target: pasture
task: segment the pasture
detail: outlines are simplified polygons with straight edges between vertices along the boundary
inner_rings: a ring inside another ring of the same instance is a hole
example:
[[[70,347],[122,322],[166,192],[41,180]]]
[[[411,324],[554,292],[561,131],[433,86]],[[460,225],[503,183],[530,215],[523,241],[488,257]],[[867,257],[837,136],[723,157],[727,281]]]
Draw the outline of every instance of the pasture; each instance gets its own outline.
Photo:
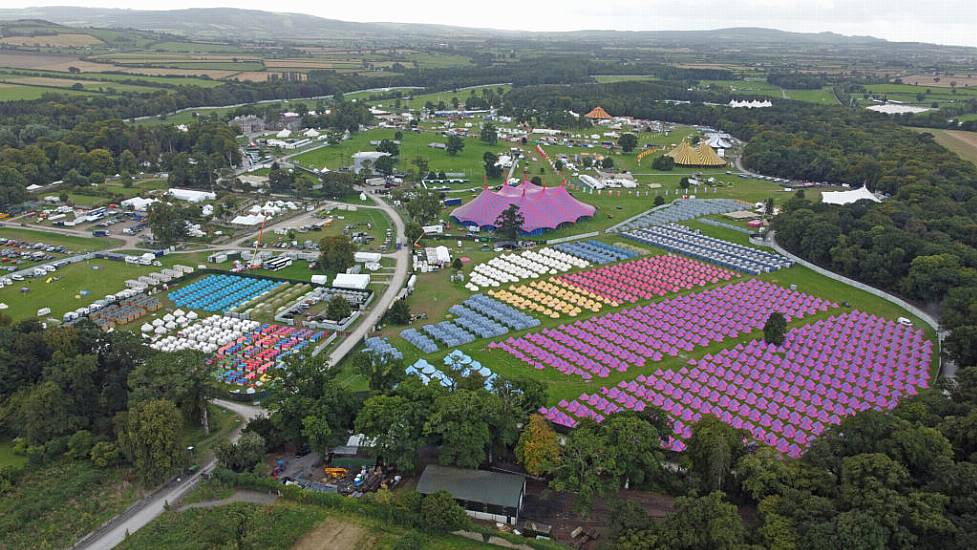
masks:
[[[95,46],[104,44],[102,40],[89,34],[71,33],[58,33],[60,34],[25,36],[6,36],[0,39],[0,44],[12,46],[50,48],[78,48]]]
[[[977,133],[973,132],[927,128],[913,128],[914,131],[931,133],[939,144],[952,151],[964,159],[972,163],[977,164]]]
[[[485,152],[499,154],[508,149],[507,144],[500,143],[494,146],[487,145],[475,138],[465,138],[465,149],[453,157],[443,149],[430,148],[429,143],[445,143],[448,138],[431,132],[404,132],[400,150],[400,169],[410,169],[412,159],[419,156],[427,159],[429,163],[429,170],[437,172],[464,173],[471,184],[480,185],[484,174],[484,166],[482,158]],[[395,131],[390,129],[376,129],[354,135],[350,139],[337,145],[329,145],[297,155],[292,160],[308,168],[335,170],[352,165],[352,154],[362,151],[374,151],[376,146],[369,143],[373,141],[387,139],[393,140]],[[500,178],[495,182],[502,183]]]

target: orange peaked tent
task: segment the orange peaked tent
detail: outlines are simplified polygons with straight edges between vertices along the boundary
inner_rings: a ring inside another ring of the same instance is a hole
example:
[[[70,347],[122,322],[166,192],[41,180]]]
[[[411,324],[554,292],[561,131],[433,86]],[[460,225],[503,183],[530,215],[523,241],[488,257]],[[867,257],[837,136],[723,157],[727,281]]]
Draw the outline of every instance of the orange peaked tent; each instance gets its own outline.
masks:
[[[589,119],[593,119],[606,120],[612,118],[610,114],[600,106],[598,106],[583,116]]]

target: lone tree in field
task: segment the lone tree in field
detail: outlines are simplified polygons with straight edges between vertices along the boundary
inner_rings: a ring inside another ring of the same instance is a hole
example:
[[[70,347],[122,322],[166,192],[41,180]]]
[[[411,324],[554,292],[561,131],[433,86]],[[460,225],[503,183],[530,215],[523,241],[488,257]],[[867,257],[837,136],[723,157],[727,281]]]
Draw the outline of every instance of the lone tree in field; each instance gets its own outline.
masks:
[[[618,144],[622,149],[623,152],[628,153],[632,152],[638,144],[638,138],[633,134],[627,133],[620,136],[618,140]]]
[[[480,140],[485,143],[491,145],[495,145],[498,141],[498,133],[496,127],[490,123],[486,123],[482,128],[480,132]]]
[[[405,299],[401,299],[395,301],[387,313],[387,318],[388,322],[398,325],[405,325],[409,323],[411,313],[409,305]]]
[[[765,342],[779,346],[784,342],[787,325],[786,319],[782,313],[773,311],[770,315],[763,328]]]
[[[446,151],[450,156],[454,156],[463,150],[465,145],[464,140],[460,137],[456,135],[452,135],[448,137],[446,145]]]
[[[670,171],[675,167],[674,159],[671,157],[666,155],[662,155],[657,157],[652,161],[651,165],[655,170],[664,171]]]
[[[350,267],[354,265],[355,246],[348,236],[341,235],[324,237],[320,242],[320,251],[319,260],[320,268],[326,272],[341,273]]]
[[[515,204],[511,204],[507,209],[500,213],[495,223],[498,235],[514,241],[518,239],[519,232],[525,220],[523,215],[521,214],[519,206]]]

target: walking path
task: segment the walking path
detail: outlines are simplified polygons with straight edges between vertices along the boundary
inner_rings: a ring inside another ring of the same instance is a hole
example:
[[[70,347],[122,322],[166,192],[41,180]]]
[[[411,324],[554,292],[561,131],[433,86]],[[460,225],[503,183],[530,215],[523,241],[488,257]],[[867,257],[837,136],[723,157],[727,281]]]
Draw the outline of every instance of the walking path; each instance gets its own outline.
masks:
[[[202,508],[210,508],[222,506],[238,502],[248,503],[262,505],[272,504],[277,500],[278,496],[274,494],[248,490],[237,490],[229,497],[222,499],[212,500],[197,502],[179,506],[176,511],[181,512],[189,509]]]
[[[122,542],[128,534],[134,533],[163,513],[170,502],[175,502],[193,488],[205,474],[210,473],[216,466],[216,460],[212,459],[195,474],[185,479],[179,477],[154,492],[85,537],[72,548],[76,549],[107,550],[113,548]],[[260,407],[248,404],[214,399],[213,404],[231,411],[240,416],[243,420],[230,436],[230,441],[235,442],[240,438],[242,428],[252,419],[267,414],[266,410]]]

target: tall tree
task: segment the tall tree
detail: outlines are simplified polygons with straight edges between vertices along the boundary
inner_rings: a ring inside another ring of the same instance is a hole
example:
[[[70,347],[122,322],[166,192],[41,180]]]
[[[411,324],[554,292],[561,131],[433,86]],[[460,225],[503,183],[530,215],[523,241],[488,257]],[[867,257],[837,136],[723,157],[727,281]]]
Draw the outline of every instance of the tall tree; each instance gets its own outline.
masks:
[[[335,273],[342,273],[355,264],[354,258],[356,249],[351,239],[345,235],[325,236],[320,242],[319,266],[323,271]]]
[[[446,147],[446,152],[451,156],[455,156],[459,153],[464,149],[465,145],[464,139],[459,136],[455,135],[450,135],[447,140]]]
[[[489,145],[495,145],[498,141],[498,133],[497,129],[494,124],[490,123],[485,123],[482,127],[480,131],[480,140],[485,143]]]
[[[560,463],[553,473],[554,477],[551,484],[555,490],[573,493],[576,497],[576,508],[581,511],[588,511],[592,508],[594,500],[619,487],[620,469],[616,462],[617,454],[607,443],[593,423],[588,421],[582,421],[568,435],[566,443],[562,450]]]
[[[787,327],[786,317],[782,313],[774,311],[770,314],[763,328],[764,335],[764,339],[767,343],[779,346],[783,343],[786,335]]]
[[[618,144],[622,149],[623,152],[628,153],[632,152],[638,144],[637,136],[630,133],[626,133],[621,135],[618,139]]]
[[[557,434],[546,420],[538,414],[530,415],[528,424],[522,432],[515,450],[516,457],[530,475],[539,476],[552,471],[560,464],[560,447]]]
[[[711,415],[706,415],[693,426],[693,432],[686,453],[691,466],[691,472],[698,487],[705,492],[721,490],[725,488],[734,464],[744,452],[743,443],[744,434]]]
[[[120,442],[142,479],[148,484],[158,483],[186,463],[187,456],[180,443],[180,438],[183,422],[181,414],[172,402],[164,400],[150,400],[137,403],[131,407],[127,415],[124,429],[120,436]]]
[[[176,352],[157,352],[144,363],[133,370],[128,379],[131,390],[129,402],[133,403],[143,401],[165,399],[175,404],[188,422],[199,423],[204,427],[205,433],[209,431],[209,426],[207,409],[209,400],[214,394],[214,368],[208,365],[203,354],[192,350],[184,350]]]
[[[500,213],[495,223],[497,233],[504,238],[514,241],[518,239],[519,233],[526,221],[517,204],[512,204]]]

